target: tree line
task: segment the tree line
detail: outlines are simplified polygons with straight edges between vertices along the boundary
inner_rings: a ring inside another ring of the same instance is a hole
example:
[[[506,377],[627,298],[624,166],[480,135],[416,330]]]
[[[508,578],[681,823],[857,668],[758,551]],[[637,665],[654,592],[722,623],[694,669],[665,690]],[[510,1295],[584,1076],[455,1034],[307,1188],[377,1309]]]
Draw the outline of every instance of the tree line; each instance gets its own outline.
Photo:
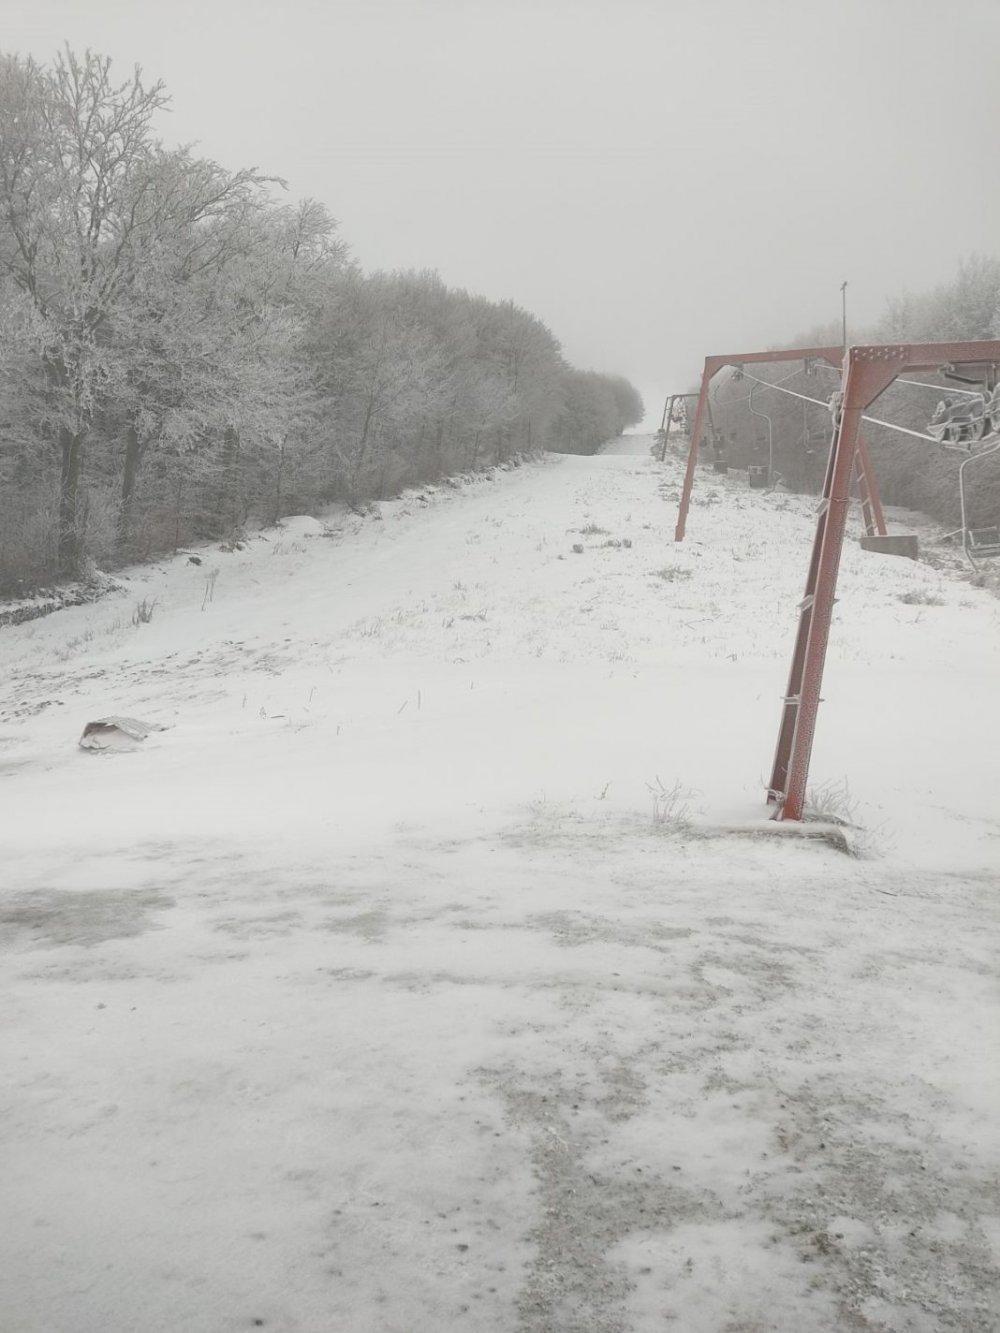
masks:
[[[729,373],[718,377],[712,400],[713,426],[726,443],[731,465],[767,464],[770,438],[773,442],[774,469],[791,489],[806,493],[820,490],[833,425],[827,409],[759,387],[750,405],[750,384]],[[850,332],[851,343],[909,343],[999,339],[1000,335],[1000,258],[972,257],[961,262],[954,278],[925,293],[909,294],[889,301],[883,317],[869,328]],[[924,512],[953,530],[960,524],[958,470],[965,454],[867,422],[864,426],[884,502]],[[928,387],[895,383],[868,410],[872,416],[924,433],[936,406],[948,391],[935,375],[907,375],[907,380],[922,380]],[[1000,521],[1000,452],[969,472],[969,526],[990,526]],[[751,368],[755,376],[824,402],[839,383],[839,375],[819,366],[809,368],[778,364]],[[839,320],[813,328],[787,342],[786,346],[838,346],[843,336]]]
[[[542,448],[587,453],[643,416],[642,400],[626,379],[571,368],[547,325],[519,306],[448,289],[434,272],[365,273],[353,258],[324,204],[282,201],[283,182],[254,170],[231,170],[157,139],[153,122],[169,101],[162,83],[146,84],[140,71],[117,83],[107,58],[65,50],[50,65],[0,53],[0,593],[29,590],[47,581],[138,559],[335,502],[357,505],[451,473],[481,469]]]

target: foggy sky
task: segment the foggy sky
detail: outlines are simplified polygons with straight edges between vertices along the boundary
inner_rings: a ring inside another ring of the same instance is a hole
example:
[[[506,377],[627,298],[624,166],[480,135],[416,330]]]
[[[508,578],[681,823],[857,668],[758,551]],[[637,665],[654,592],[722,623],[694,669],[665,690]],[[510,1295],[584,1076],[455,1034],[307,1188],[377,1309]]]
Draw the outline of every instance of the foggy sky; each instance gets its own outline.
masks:
[[[944,282],[970,253],[1000,255],[1000,0],[381,0],[5,0],[0,47],[50,61],[64,41],[111,56],[122,80],[138,62],[150,82],[163,78],[174,104],[157,129],[167,144],[187,142],[231,169],[250,165],[287,179],[290,197],[315,196],[329,207],[363,268],[435,268],[448,284],[525,306],[549,323],[574,365],[627,375],[642,392],[656,423],[666,393],[689,388],[706,354],[762,348],[840,316],[840,283],[848,280],[848,325],[877,319],[889,298]]]

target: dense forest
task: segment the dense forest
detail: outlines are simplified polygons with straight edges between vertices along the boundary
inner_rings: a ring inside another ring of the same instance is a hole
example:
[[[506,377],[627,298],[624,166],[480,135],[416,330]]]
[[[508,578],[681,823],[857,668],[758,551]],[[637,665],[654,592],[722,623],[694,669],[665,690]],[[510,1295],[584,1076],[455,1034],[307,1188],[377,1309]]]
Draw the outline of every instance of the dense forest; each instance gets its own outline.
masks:
[[[18,592],[210,538],[232,539],[246,526],[339,501],[356,505],[450,473],[484,468],[541,448],[587,453],[644,416],[641,398],[624,378],[572,369],[546,324],[518,306],[448,289],[433,272],[365,273],[352,258],[325,206],[315,201],[285,202],[282,182],[253,170],[231,170],[159,141],[153,123],[169,101],[162,84],[145,85],[140,71],[118,84],[105,58],[66,51],[50,65],[0,54],[0,594]]]
[[[713,428],[726,440],[732,465],[766,464],[772,441],[774,469],[791,489],[808,492],[820,489],[831,432],[831,414],[824,408],[757,385],[750,398],[752,383],[730,372],[716,376],[711,401]],[[961,263],[954,279],[929,292],[891,300],[882,319],[870,329],[851,329],[848,341],[855,343],[955,341],[1000,338],[1000,259],[973,257]],[[954,530],[959,524],[958,468],[967,454],[866,422],[865,428],[884,502],[922,511]],[[938,376],[906,376],[928,385],[894,383],[868,411],[871,416],[923,433],[939,401],[948,391]],[[810,398],[826,400],[839,383],[839,374],[820,364],[810,368],[778,363],[753,369],[756,376]],[[992,525],[1000,521],[1000,451],[969,472],[970,527]],[[839,321],[813,328],[787,341],[786,347],[839,345],[843,334]]]

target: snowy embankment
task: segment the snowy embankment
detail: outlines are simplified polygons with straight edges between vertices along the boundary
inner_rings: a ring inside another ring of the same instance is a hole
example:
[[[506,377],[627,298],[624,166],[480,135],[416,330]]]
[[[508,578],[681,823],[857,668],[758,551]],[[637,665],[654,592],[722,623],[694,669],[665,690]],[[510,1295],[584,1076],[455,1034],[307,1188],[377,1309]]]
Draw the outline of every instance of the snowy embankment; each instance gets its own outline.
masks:
[[[847,548],[813,766],[817,783],[848,780],[871,854],[853,860],[820,845],[706,836],[690,826],[760,815],[813,525],[812,504],[700,473],[686,543],[672,543],[680,463],[654,464],[641,438],[629,454],[560,459],[382,506],[381,520],[294,521],[238,550],[133,573],[123,594],[0,633],[5,684],[0,745],[5,851],[1,914],[6,955],[0,1329],[26,1333],[206,1333],[261,1327],[286,1332],[720,1333],[724,1330],[993,1330],[1000,1319],[995,944],[1000,855],[1000,602],[944,572]],[[111,712],[165,725],[132,753],[88,755],[75,747],[85,722]]]

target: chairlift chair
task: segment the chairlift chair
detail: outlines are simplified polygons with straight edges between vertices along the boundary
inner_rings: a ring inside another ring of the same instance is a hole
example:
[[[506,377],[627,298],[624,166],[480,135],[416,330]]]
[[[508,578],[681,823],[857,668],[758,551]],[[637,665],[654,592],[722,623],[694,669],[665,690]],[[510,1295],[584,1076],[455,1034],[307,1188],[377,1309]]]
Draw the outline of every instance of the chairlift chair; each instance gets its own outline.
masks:
[[[986,558],[1000,556],[1000,526],[996,526],[967,530],[965,534],[965,544],[968,555],[974,559],[982,557]]]
[[[976,396],[955,401],[947,396],[940,401],[927,427],[928,434],[942,443],[970,445],[981,440],[986,434],[990,426],[984,397]]]
[[[1000,433],[1000,383],[991,390],[965,397],[957,401],[947,396],[940,401],[927,427],[927,433],[940,442],[953,445],[959,444],[967,447]]]

